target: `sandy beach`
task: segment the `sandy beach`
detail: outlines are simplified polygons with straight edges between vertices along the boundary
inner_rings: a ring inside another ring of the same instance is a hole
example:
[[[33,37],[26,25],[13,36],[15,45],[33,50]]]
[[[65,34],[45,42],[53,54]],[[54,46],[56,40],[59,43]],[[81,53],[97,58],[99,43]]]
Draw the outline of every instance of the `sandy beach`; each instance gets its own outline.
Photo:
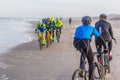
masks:
[[[19,45],[13,48],[6,53],[1,55],[0,56],[0,80],[71,80],[71,77],[75,69],[78,68],[79,64],[79,57],[80,55],[78,51],[76,51],[72,44],[74,31],[76,26],[82,23],[78,22],[80,21],[74,21],[70,27],[67,21],[64,21],[64,27],[63,25],[62,35],[59,43],[55,42],[47,48],[43,48],[42,50],[39,50],[39,48],[36,35],[33,32],[33,34],[36,38],[36,39],[30,42]],[[120,56],[119,52],[120,46],[120,20],[108,20],[111,22],[114,33],[114,35],[117,40],[117,44],[116,45],[113,41],[113,49],[112,51],[113,55],[113,59],[111,62],[111,74],[109,75],[110,79],[111,80],[119,80],[120,70]],[[94,43],[94,39],[92,43],[93,51],[96,51]],[[96,21],[97,20],[92,20],[95,21],[91,24],[95,25],[94,24]]]

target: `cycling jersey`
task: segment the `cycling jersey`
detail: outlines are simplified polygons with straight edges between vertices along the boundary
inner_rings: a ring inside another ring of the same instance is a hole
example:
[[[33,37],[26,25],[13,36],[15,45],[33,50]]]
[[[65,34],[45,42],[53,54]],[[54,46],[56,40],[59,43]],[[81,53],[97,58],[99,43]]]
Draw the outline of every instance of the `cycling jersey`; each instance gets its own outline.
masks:
[[[43,24],[41,26],[38,24],[37,23],[36,27],[35,31],[40,30],[42,32],[46,31],[45,30],[46,25],[44,23],[40,23]]]
[[[82,26],[78,26],[80,27],[76,28],[76,30],[74,38],[77,39],[82,39],[91,40],[92,35],[96,35],[94,36],[99,37],[100,35],[96,29],[92,26],[88,25],[84,25]]]
[[[63,24],[62,21],[59,20],[55,22],[55,26],[59,28],[62,27]]]
[[[97,30],[101,35],[104,39],[104,40],[108,42],[111,41],[112,41],[113,37],[113,33],[111,25],[109,22],[103,20],[99,20],[101,21],[96,22],[95,27]]]

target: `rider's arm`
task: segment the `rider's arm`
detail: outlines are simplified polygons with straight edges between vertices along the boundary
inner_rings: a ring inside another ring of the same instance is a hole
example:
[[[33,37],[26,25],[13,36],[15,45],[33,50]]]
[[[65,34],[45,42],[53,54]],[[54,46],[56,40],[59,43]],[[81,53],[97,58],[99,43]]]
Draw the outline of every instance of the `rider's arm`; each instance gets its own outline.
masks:
[[[113,32],[111,24],[109,22],[110,29],[109,27],[109,32],[111,36],[111,37],[115,42],[116,43],[117,43],[116,39],[113,37]]]
[[[109,22],[110,29],[109,27],[109,32],[112,38],[113,39],[114,39],[113,34],[113,32],[111,24]]]

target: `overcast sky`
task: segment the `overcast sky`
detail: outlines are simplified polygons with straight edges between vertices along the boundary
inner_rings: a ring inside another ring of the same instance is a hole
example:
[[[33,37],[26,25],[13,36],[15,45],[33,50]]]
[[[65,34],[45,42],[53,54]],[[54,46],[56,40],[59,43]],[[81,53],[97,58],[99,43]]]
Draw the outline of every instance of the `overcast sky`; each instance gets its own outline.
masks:
[[[48,17],[52,16],[53,17],[79,17],[85,15],[96,16],[100,14],[101,13],[112,14],[110,13],[120,14],[120,0],[0,0],[0,17]]]

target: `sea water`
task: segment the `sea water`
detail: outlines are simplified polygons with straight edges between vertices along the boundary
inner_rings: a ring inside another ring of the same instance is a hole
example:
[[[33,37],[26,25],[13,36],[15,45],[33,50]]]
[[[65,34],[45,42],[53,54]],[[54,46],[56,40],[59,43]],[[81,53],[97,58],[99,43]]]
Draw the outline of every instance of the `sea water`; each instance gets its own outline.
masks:
[[[3,53],[7,51],[11,48],[17,45],[28,42],[33,40],[31,36],[32,34],[30,33],[34,31],[33,24],[29,22],[25,21],[13,20],[4,20],[0,19],[0,53]]]

